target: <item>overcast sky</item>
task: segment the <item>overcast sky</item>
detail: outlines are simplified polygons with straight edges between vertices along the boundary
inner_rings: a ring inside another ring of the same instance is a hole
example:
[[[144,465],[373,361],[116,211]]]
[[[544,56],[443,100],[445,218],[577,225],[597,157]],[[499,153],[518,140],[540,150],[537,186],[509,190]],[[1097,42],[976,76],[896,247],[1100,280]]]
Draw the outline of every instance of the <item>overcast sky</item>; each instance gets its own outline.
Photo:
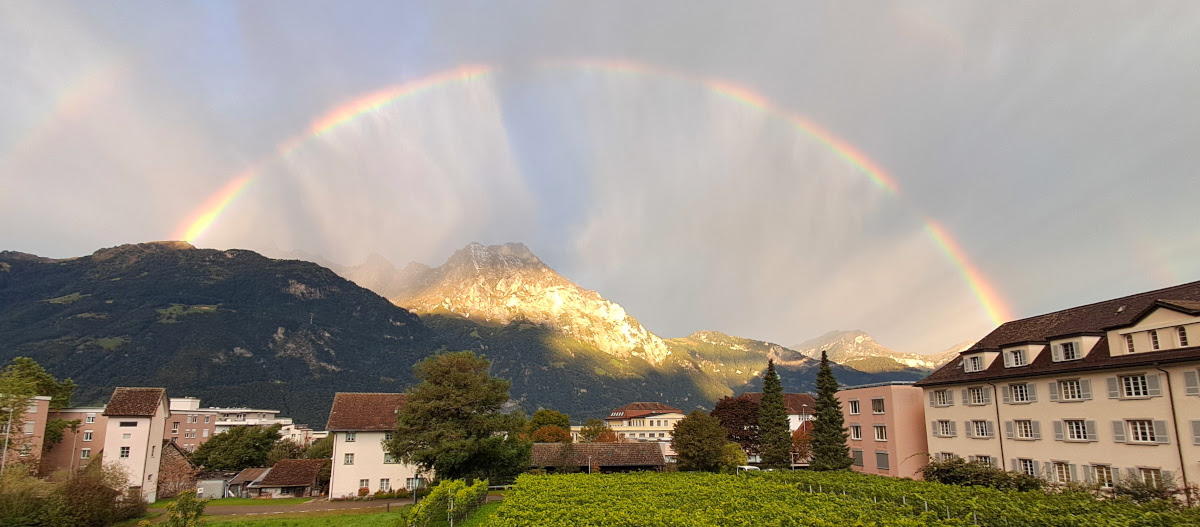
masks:
[[[65,258],[124,243],[171,238],[210,196],[252,166],[258,175],[195,243],[201,247],[244,248],[277,254],[298,249],[351,265],[376,252],[400,265],[415,259],[435,266],[467,242],[523,242],[562,274],[622,305],[652,330],[668,338],[708,329],[790,345],[833,329],[861,329],[902,351],[933,352],[986,334],[995,324],[959,269],[926,231],[927,219],[941,224],[1015,318],[1200,278],[1200,96],[1200,2],[798,2],[329,2],[0,2],[0,248]],[[278,150],[332,110],[375,91],[473,65],[485,74],[442,83],[392,102],[322,136],[305,139],[285,157]],[[786,115],[799,115],[855,148],[895,179],[900,192],[887,192],[832,148],[796,128]],[[765,111],[713,90],[717,84],[740,86],[775,106]]]

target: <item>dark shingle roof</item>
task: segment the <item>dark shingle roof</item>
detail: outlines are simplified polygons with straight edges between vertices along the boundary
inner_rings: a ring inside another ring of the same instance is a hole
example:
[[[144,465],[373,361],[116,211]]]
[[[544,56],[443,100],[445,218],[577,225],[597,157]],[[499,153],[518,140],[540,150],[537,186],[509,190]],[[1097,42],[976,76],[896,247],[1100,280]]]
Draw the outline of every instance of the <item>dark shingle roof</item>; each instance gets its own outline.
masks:
[[[622,419],[633,417],[641,417],[671,413],[684,413],[680,409],[656,402],[634,402],[613,410],[610,414],[609,418]]]
[[[254,487],[285,487],[310,486],[314,484],[321,470],[331,460],[325,459],[287,459],[278,461]]]
[[[102,415],[107,416],[125,416],[148,417],[153,416],[166,396],[166,388],[122,387],[118,387],[114,391]]]
[[[261,477],[264,473],[271,469],[268,467],[256,467],[252,468],[247,468],[238,473],[234,478],[229,481],[228,485],[240,485],[250,483]]]
[[[964,354],[986,350],[997,351],[1006,346],[1021,343],[1045,343],[1055,337],[1084,334],[1101,335],[1107,329],[1132,325],[1159,306],[1191,314],[1200,314],[1200,281],[1167,288],[1095,303],[1006,323],[994,330],[969,349]],[[956,358],[915,384],[919,387],[1041,375],[1103,369],[1142,366],[1160,362],[1165,363],[1200,359],[1200,347],[1194,347],[1129,355],[1111,356],[1107,339],[1102,337],[1082,360],[1055,363],[1044,345],[1041,352],[1027,367],[1005,368],[1002,360],[995,360],[985,371],[966,373],[962,367],[962,356]]]
[[[816,402],[814,397],[808,394],[798,393],[783,393],[784,401],[789,415],[796,415],[813,414],[815,411]],[[760,405],[763,394],[761,392],[749,392],[739,395],[737,398],[749,400]]]
[[[658,443],[576,443],[571,445],[573,451],[567,462],[577,466],[588,466],[589,458],[594,465],[604,467],[628,467],[665,466],[665,460],[662,449]],[[563,443],[534,443],[530,466],[537,467],[555,466],[559,464]]]
[[[388,431],[395,428],[399,410],[403,407],[406,395],[398,393],[336,393],[334,399],[326,429],[330,431]]]

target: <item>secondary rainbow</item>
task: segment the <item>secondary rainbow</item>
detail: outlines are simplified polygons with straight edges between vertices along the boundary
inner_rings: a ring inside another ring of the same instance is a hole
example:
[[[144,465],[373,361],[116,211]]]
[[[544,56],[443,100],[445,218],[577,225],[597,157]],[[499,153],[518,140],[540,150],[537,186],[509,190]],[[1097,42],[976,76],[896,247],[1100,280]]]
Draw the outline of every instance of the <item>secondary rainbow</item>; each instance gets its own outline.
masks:
[[[342,105],[312,123],[305,135],[295,137],[280,144],[273,155],[229,181],[182,224],[174,238],[194,242],[203,236],[220,216],[272,161],[288,156],[308,140],[323,136],[364,116],[372,114],[403,98],[451,83],[469,80],[492,74],[492,67],[473,65],[454,69],[374,92]],[[664,76],[685,80],[702,86],[716,94],[786,121],[806,136],[811,137],[864,174],[880,189],[894,196],[900,196],[900,188],[894,177],[852,145],[804,116],[786,110],[758,92],[726,80],[706,78],[629,61],[593,60],[544,61],[540,66],[612,73]],[[979,302],[991,321],[998,325],[1012,317],[1005,303],[947,230],[930,218],[922,216],[925,231],[955,267]]]
[[[491,74],[491,70],[488,66],[471,65],[453,69],[380,90],[340,105],[312,123],[305,134],[293,137],[279,144],[271,155],[259,161],[226,183],[187,218],[176,230],[173,239],[179,239],[194,243],[203,236],[237,198],[275,161],[289,156],[308,141],[325,135],[362,117],[373,113],[397,101],[449,83],[469,81]]]

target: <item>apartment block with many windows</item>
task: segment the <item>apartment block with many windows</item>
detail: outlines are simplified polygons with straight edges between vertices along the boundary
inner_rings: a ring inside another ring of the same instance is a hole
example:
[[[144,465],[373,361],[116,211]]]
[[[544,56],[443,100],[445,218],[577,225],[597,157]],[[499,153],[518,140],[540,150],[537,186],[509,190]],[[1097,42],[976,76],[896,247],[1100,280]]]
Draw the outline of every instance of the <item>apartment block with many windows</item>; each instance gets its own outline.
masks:
[[[1200,281],[1005,323],[942,368],[915,384],[923,389],[929,450],[935,458],[959,457],[984,460],[1007,469],[1042,477],[1054,483],[1085,482],[1111,486],[1124,477],[1155,483],[1171,479],[1178,485],[1200,482],[1200,347],[1195,339],[1200,333]]]
[[[852,469],[859,472],[900,477],[921,478],[921,470],[927,463],[927,450],[921,389],[904,382],[890,382],[843,388],[836,395],[841,404],[845,424],[849,432],[848,442],[854,462]]]

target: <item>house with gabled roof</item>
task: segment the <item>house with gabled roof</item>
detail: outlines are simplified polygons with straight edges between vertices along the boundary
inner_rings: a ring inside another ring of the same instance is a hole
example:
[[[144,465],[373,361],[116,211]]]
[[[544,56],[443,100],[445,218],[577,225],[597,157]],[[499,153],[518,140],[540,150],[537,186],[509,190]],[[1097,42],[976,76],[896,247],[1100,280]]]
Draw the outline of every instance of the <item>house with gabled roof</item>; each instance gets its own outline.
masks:
[[[245,498],[250,497],[248,490],[248,486],[259,481],[271,467],[252,467],[244,469],[236,474],[227,484],[228,494],[233,497]]]
[[[397,421],[397,417],[405,402],[405,395],[400,393],[350,393],[340,392],[335,395],[326,429],[333,439],[333,454],[329,495],[330,499],[393,491],[416,485],[417,467],[403,463],[385,449],[385,441],[390,440]]]
[[[165,388],[117,387],[101,415],[107,418],[103,459],[106,464],[116,464],[126,472],[130,489],[137,489],[146,501],[153,503],[157,496],[158,478],[162,454],[162,443],[166,419],[170,416],[168,399]]]
[[[662,403],[654,402],[633,402],[612,410],[604,420],[609,427],[614,431],[619,439],[630,441],[670,442],[674,425],[685,417],[682,410]],[[572,438],[577,440],[582,427],[574,425],[571,429]]]
[[[330,462],[326,459],[285,459],[278,462],[246,485],[247,492],[255,497],[282,498],[315,496],[319,485],[319,475],[322,469]]]
[[[936,459],[971,458],[1040,477],[1054,483],[1085,482],[1110,488],[1124,477],[1155,484],[1173,480],[1178,486],[1200,481],[1200,281],[1005,322],[947,364],[914,385],[923,389],[929,451]]]

